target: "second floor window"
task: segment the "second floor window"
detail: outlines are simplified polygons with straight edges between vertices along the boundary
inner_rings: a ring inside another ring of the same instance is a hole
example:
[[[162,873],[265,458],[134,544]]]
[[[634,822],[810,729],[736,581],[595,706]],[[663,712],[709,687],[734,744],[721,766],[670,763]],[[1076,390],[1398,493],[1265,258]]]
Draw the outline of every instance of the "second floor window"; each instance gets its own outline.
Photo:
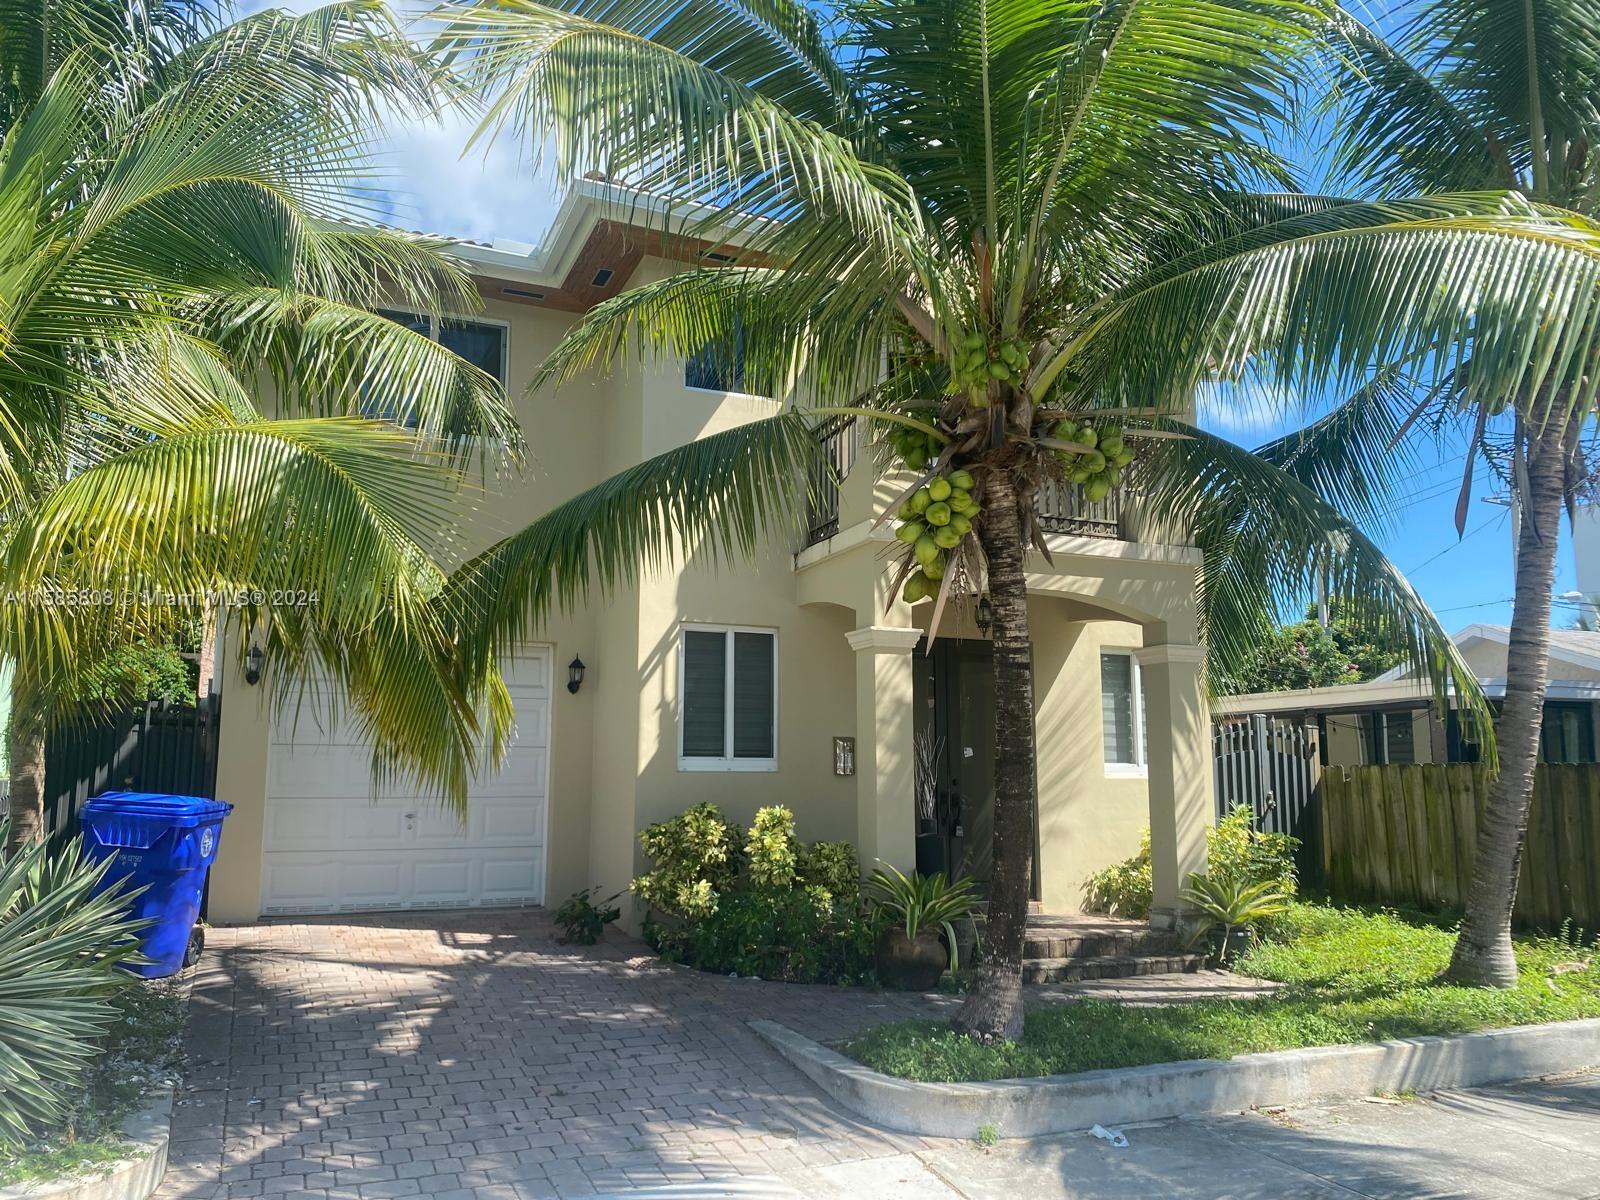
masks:
[[[685,360],[685,386],[697,389],[726,392],[748,393],[750,388],[745,369],[744,341],[740,333],[736,332],[731,344],[710,343]]]
[[[507,383],[507,328],[503,324],[452,317],[437,318],[402,310],[377,310],[379,315],[429,337],[496,380],[504,388]],[[400,419],[399,405],[391,402],[376,402],[362,406],[365,414],[398,421],[408,427],[415,427],[417,420],[415,411],[404,414],[404,420]]]

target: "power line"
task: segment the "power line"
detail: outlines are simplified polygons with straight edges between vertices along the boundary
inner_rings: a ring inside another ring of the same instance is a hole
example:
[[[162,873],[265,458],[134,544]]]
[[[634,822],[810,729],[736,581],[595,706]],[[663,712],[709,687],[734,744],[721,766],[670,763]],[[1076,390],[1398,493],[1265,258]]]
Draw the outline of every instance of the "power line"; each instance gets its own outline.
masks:
[[[1448,546],[1416,566],[1404,572],[1408,576],[1414,574],[1438,559],[1458,548],[1469,539],[1497,522],[1503,522],[1506,516],[1506,512],[1501,512],[1494,515],[1462,536],[1458,541]]]

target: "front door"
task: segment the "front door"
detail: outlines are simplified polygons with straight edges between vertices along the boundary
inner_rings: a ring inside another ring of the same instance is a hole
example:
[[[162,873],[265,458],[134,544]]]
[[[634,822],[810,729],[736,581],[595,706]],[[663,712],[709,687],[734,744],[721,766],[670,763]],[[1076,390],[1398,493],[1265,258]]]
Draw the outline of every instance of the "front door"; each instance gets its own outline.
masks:
[[[914,690],[917,767],[917,870],[924,874],[942,872],[952,879],[967,875],[985,886],[990,878],[993,848],[994,756],[994,699],[991,645],[988,641],[937,638],[930,654],[918,649]]]

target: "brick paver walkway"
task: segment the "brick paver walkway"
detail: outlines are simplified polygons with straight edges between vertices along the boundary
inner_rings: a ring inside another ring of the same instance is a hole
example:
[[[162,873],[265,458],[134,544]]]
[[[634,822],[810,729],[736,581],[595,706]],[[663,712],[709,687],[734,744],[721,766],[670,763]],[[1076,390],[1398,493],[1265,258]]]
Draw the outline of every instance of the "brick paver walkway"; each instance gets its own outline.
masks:
[[[614,934],[600,948],[561,947],[543,911],[388,914],[214,930],[192,989],[188,1084],[175,1110],[171,1166],[158,1200],[271,1196],[509,1200],[579,1196],[675,1183],[753,1176],[932,1147],[935,1142],[869,1128],[829,1103],[746,1028],[749,1018],[768,1016],[816,1037],[831,1038],[870,1023],[951,1010],[953,998],[905,996],[717,977],[660,964],[638,943]]]

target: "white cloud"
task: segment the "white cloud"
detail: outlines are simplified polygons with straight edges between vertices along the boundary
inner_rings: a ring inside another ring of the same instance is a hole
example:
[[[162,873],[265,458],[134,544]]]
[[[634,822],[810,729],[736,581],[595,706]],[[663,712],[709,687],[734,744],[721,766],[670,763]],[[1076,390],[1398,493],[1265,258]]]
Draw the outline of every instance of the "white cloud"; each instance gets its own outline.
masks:
[[[1259,381],[1248,380],[1237,382],[1215,381],[1202,382],[1196,393],[1197,423],[1204,428],[1233,440],[1268,440],[1300,425],[1297,418],[1303,415],[1302,406],[1282,390]]]
[[[436,123],[411,123],[393,130],[379,152],[380,185],[388,198],[383,220],[402,227],[484,241],[500,238],[537,244],[559,208],[560,192],[549,168],[535,169],[534,157],[507,137],[466,150],[475,123],[470,115],[455,110]]]
[[[465,150],[476,122],[471,114],[458,109],[446,112],[438,122],[396,122],[376,148],[372,185],[381,191],[375,213],[369,203],[354,215],[413,229],[482,241],[498,238],[537,244],[559,208],[560,195],[551,170],[535,170],[533,156],[507,136]],[[243,0],[236,10],[241,17],[272,6],[300,14],[322,6],[326,0]],[[415,18],[429,6],[422,0],[402,0],[393,6],[401,13]],[[413,37],[427,32],[413,28]]]

